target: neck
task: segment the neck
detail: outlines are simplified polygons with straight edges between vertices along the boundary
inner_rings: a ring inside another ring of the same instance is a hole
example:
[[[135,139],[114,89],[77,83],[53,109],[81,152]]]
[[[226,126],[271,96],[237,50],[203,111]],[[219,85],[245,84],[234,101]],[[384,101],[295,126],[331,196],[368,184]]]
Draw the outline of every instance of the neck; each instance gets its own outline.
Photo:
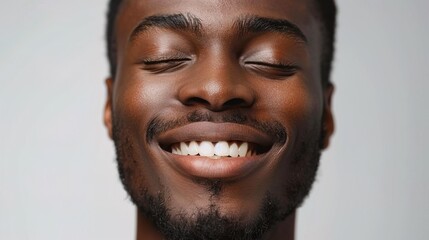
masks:
[[[274,226],[271,230],[264,235],[264,240],[294,240],[295,230],[295,213],[290,215],[283,221]],[[143,215],[137,210],[137,240],[163,240],[164,238],[162,235],[150,221]]]

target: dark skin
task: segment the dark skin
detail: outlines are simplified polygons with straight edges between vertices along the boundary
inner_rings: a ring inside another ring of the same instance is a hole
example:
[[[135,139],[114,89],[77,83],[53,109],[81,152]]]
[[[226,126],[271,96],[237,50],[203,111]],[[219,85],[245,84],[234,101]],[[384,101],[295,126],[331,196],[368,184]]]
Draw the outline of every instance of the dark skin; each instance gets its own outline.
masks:
[[[303,154],[300,159],[295,159],[301,143],[310,142],[323,129],[320,149],[327,148],[334,127],[330,103],[333,90],[332,85],[322,86],[320,72],[322,37],[319,24],[313,12],[310,1],[274,0],[257,1],[241,0],[234,1],[168,0],[127,0],[119,12],[116,24],[117,54],[117,74],[106,81],[108,92],[104,118],[110,137],[114,135],[115,118],[120,123],[121,129],[120,137],[131,144],[127,157],[122,163],[126,171],[123,181],[132,196],[143,188],[153,195],[167,188],[171,197],[167,204],[172,210],[190,215],[213,204],[217,206],[221,214],[239,216],[244,222],[256,216],[266,193],[270,192],[280,199],[282,205],[287,205],[288,201],[284,194],[285,183],[300,179],[294,174],[304,167],[310,157]],[[193,140],[217,142],[222,141],[241,141],[263,146],[255,157],[227,157],[179,156],[171,152],[171,146],[180,142],[188,142]],[[238,111],[241,115],[262,122],[279,122],[287,132],[286,141],[280,141],[251,124],[226,123],[224,116]],[[177,119],[196,111],[208,115],[210,119],[195,123],[187,123],[160,133],[148,139],[148,127],[153,119]],[[294,239],[295,211],[265,233],[264,239]],[[139,212],[137,239],[163,239],[162,235],[147,217]],[[180,13],[200,24],[185,27],[146,20],[144,27],[138,28],[141,22],[155,16],[170,17]],[[272,28],[262,30],[246,25],[250,18],[276,19],[287,31]],[[214,194],[200,180],[216,180],[223,182],[221,191]],[[245,31],[236,26],[241,22]]]

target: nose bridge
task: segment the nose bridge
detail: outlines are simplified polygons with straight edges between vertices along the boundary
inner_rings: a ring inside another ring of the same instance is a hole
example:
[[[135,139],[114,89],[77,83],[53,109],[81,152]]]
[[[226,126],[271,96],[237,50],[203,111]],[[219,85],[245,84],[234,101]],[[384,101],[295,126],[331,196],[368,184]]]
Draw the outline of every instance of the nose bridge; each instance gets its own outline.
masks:
[[[218,51],[215,53],[198,60],[195,66],[195,70],[187,84],[183,86],[179,94],[180,100],[186,105],[203,105],[207,108],[213,111],[219,111],[235,107],[245,107],[251,105],[254,99],[254,95],[252,90],[245,78],[241,70],[239,63],[226,53]]]
[[[222,56],[206,61],[201,67],[201,77],[198,81],[200,82],[207,92],[208,96],[228,98],[229,95],[233,95],[233,87],[239,85],[242,80],[240,76],[240,72],[236,69],[238,64],[235,63],[226,57]]]

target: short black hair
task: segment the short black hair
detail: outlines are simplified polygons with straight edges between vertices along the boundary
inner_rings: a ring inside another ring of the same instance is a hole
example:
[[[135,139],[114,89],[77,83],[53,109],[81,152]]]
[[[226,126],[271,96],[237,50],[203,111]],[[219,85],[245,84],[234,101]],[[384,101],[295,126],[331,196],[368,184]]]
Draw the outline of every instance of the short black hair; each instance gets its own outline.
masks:
[[[322,85],[325,86],[330,83],[330,76],[334,54],[334,50],[336,23],[337,8],[334,0],[313,0],[316,8],[316,14],[320,21],[323,37],[323,45],[321,67],[321,73]],[[111,77],[114,77],[116,73],[116,59],[117,57],[115,33],[115,24],[117,15],[121,4],[124,0],[110,0],[108,4],[106,37],[107,43],[107,52],[110,70]]]

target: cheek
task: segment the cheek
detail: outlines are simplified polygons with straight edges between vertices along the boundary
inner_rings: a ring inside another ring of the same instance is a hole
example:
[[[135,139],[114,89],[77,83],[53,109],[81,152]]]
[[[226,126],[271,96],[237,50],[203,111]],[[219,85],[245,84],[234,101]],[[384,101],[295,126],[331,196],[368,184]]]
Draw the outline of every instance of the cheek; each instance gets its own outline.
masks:
[[[285,124],[289,131],[298,131],[307,125],[312,125],[321,119],[322,109],[323,105],[321,91],[316,87],[306,81],[297,78],[295,79],[289,79],[288,82],[281,83],[276,87],[272,88],[269,95],[265,100],[271,114],[275,116]]]
[[[143,76],[137,73],[124,77],[118,81],[115,91],[116,95],[114,97],[114,110],[116,114],[120,115],[120,118],[127,123],[127,127],[132,127],[133,132],[137,132],[140,134],[145,133],[148,122],[154,117],[158,115],[161,109],[165,109],[170,102],[174,93],[171,83],[168,79],[155,79]]]

